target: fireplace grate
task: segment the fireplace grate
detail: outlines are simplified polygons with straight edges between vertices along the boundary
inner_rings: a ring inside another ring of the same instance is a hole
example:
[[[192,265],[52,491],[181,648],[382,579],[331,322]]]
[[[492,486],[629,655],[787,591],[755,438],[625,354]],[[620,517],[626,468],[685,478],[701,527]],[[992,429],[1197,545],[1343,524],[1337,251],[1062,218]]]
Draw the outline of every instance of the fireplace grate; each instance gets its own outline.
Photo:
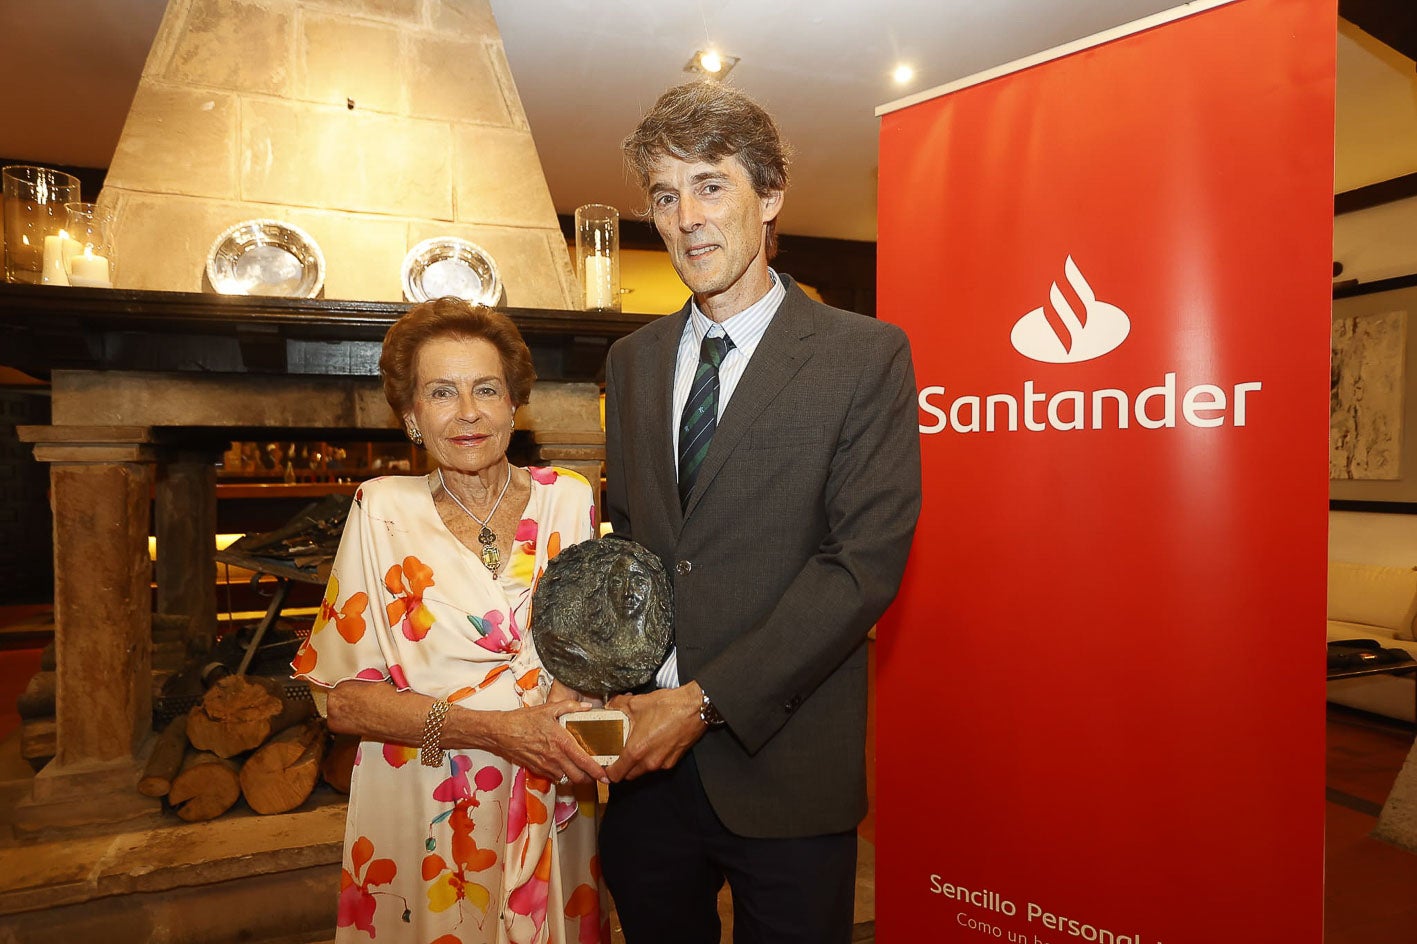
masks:
[[[177,694],[155,696],[153,704],[153,728],[158,731],[178,715],[186,714],[201,701],[202,694]],[[305,683],[291,680],[285,687],[284,694],[287,699],[313,701],[309,686]]]

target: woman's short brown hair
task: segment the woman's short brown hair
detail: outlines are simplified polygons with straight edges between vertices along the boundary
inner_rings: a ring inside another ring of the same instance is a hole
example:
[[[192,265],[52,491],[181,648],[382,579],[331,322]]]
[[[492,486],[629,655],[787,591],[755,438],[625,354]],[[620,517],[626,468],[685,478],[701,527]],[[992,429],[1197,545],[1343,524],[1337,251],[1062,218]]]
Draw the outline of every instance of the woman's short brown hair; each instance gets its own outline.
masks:
[[[664,92],[621,145],[626,162],[638,177],[642,188],[648,188],[650,169],[663,155],[689,162],[715,163],[736,155],[748,174],[758,197],[787,189],[790,149],[771,115],[746,94],[736,88],[709,80],[681,85]],[[776,251],[775,219],[768,223],[767,254],[770,259]]]
[[[498,351],[513,406],[518,407],[526,403],[536,377],[530,351],[512,320],[504,314],[488,307],[474,305],[456,297],[444,297],[414,305],[389,329],[384,339],[379,365],[385,397],[401,420],[411,411],[416,393],[418,352],[426,342],[440,338],[480,339],[491,343]]]

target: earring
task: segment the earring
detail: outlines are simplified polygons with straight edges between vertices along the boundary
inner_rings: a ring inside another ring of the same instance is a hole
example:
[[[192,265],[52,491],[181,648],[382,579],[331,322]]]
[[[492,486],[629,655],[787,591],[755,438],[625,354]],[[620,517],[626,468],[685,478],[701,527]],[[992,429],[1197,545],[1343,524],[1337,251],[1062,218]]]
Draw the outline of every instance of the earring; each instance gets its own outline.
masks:
[[[419,446],[423,445],[423,438],[416,425],[410,422],[406,427],[406,433],[414,444]]]

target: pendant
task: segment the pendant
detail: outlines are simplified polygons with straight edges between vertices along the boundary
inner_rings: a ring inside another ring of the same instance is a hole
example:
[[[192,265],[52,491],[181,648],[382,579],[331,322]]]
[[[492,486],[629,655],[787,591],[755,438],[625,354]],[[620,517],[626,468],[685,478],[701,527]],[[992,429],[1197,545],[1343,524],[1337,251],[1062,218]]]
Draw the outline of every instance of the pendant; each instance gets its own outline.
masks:
[[[478,535],[478,540],[482,547],[480,556],[483,564],[489,571],[495,575],[501,562],[500,552],[495,545],[497,538],[496,534],[487,525],[483,525]]]

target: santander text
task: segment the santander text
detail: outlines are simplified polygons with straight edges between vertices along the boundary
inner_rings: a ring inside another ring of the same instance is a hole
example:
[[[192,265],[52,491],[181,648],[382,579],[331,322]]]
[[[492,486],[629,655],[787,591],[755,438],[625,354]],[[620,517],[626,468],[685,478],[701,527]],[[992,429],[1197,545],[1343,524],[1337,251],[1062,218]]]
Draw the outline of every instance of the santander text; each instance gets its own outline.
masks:
[[[931,419],[919,423],[920,434],[936,434],[948,429],[961,433],[1018,431],[1021,416],[1024,429],[1031,431],[1128,428],[1133,418],[1139,427],[1150,429],[1176,428],[1179,416],[1190,426],[1206,428],[1224,426],[1228,421],[1239,428],[1246,425],[1250,404],[1247,398],[1261,391],[1261,381],[1237,383],[1228,391],[1214,384],[1202,383],[1190,387],[1178,395],[1176,372],[1166,372],[1161,383],[1132,394],[1117,388],[1102,388],[1090,391],[1064,390],[1053,393],[1037,390],[1034,381],[1024,381],[1021,399],[1009,393],[967,394],[950,399],[944,386],[926,386],[918,392],[919,410]]]

